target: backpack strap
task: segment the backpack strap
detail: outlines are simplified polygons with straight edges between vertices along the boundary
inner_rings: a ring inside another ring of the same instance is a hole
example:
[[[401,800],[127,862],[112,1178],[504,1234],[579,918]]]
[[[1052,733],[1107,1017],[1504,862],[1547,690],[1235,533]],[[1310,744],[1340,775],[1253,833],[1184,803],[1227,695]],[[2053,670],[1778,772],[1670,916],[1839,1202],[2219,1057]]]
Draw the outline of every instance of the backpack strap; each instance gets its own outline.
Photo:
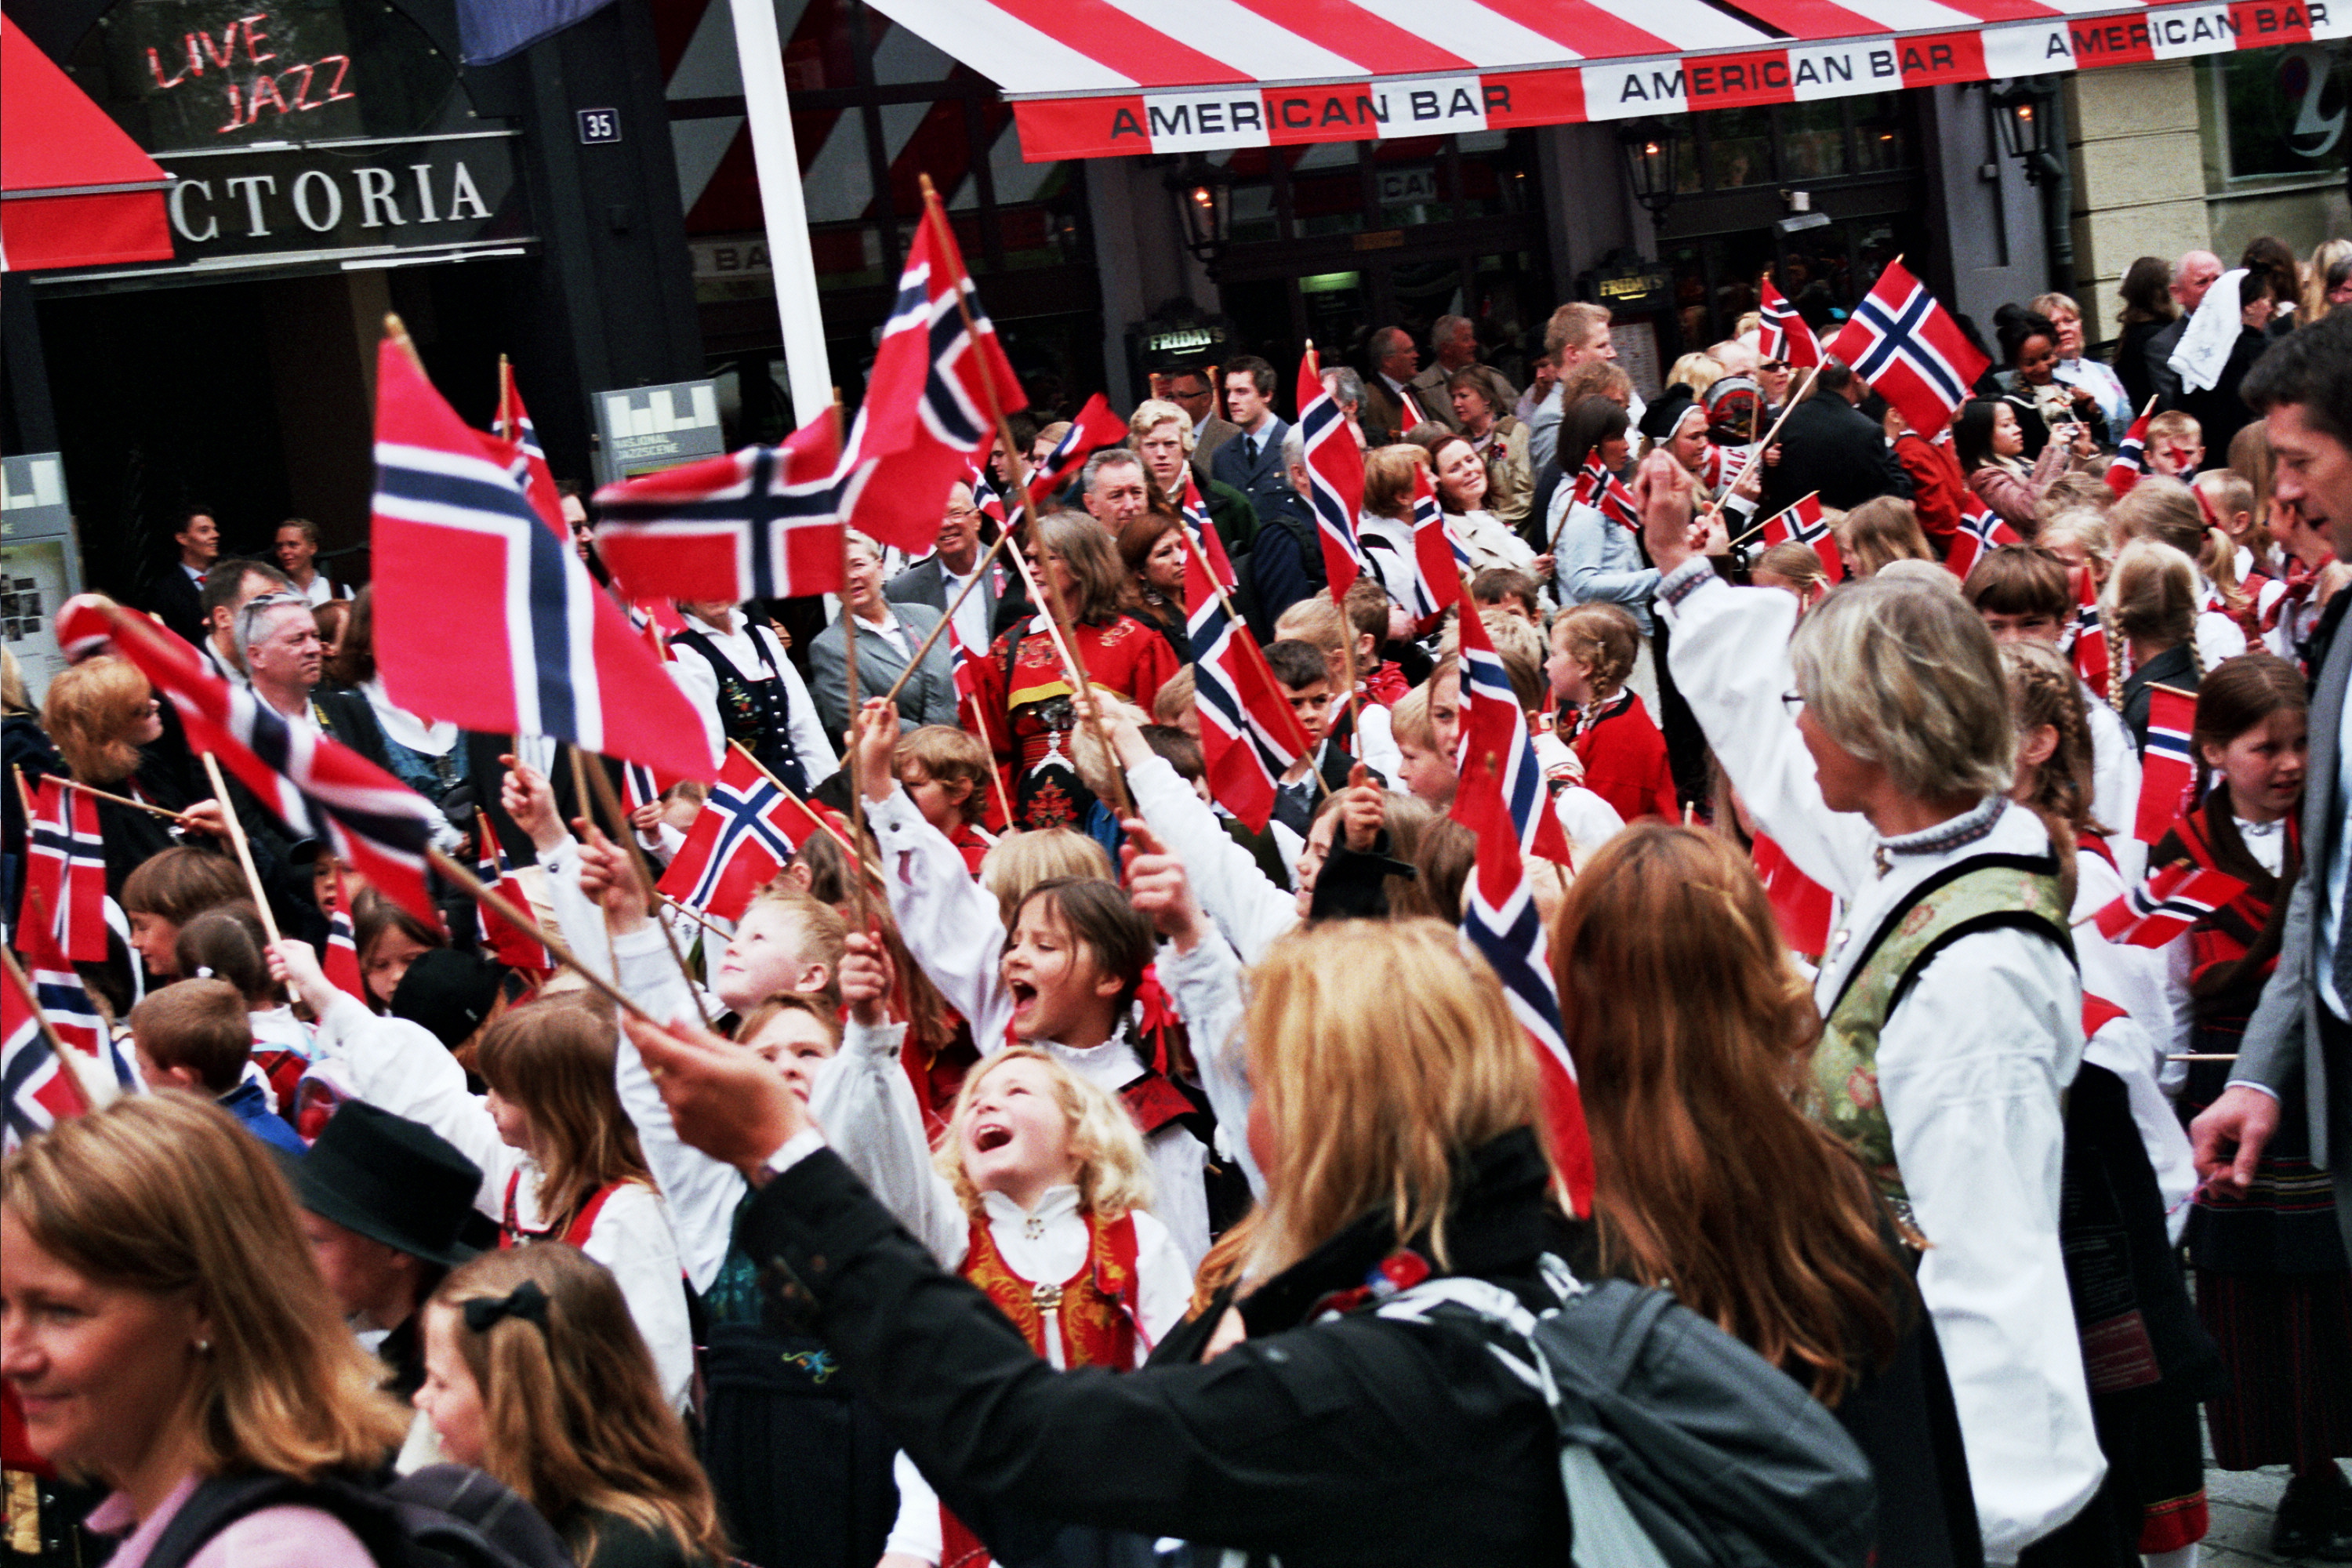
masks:
[[[364,1485],[331,1476],[313,1484],[271,1473],[212,1478],[202,1483],[173,1518],[144,1559],[143,1568],[184,1568],[204,1547],[234,1524],[266,1509],[290,1505],[313,1509],[330,1515],[352,1531],[378,1564],[398,1565],[407,1561],[404,1530],[389,1500]]]

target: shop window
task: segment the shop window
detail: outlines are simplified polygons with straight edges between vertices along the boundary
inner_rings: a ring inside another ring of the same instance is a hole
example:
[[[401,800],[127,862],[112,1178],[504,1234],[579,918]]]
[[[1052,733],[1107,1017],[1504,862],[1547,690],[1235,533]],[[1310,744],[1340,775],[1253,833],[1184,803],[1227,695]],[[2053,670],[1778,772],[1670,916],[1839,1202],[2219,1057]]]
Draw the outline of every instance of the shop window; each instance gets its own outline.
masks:
[[[1707,181],[1709,189],[1721,190],[1769,183],[1778,178],[1773,153],[1774,133],[1771,110],[1764,108],[1717,111],[1709,114],[1706,141]]]
[[[1818,101],[1697,113],[1685,118],[1688,132],[1678,145],[1675,188],[1678,196],[1738,190],[1778,183],[1821,183],[1852,176],[1899,173],[1917,165],[1908,110],[1898,93],[1885,93]]]
[[[2324,44],[2240,51],[2212,58],[2206,78],[2209,108],[2217,99],[2220,112],[2202,116],[2219,145],[2209,147],[2209,175],[2218,173],[2215,188],[2238,182],[2339,177],[2345,167],[2347,97],[2352,97],[2352,79],[2336,48]]]

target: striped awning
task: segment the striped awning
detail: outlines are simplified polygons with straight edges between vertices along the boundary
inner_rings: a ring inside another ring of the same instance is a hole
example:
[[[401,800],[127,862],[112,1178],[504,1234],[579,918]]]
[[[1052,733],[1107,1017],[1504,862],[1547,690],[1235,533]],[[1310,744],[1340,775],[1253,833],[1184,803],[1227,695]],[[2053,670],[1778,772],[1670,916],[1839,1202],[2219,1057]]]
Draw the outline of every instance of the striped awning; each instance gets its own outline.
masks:
[[[868,5],[997,83],[1013,106],[1026,161],[1415,136],[1800,101],[2352,37],[2352,0],[2245,0],[2156,5],[2104,0],[867,0]]]
[[[174,256],[163,193],[170,182],[161,168],[10,20],[0,16],[0,97],[7,106],[0,117],[0,271],[21,271],[168,259]]]

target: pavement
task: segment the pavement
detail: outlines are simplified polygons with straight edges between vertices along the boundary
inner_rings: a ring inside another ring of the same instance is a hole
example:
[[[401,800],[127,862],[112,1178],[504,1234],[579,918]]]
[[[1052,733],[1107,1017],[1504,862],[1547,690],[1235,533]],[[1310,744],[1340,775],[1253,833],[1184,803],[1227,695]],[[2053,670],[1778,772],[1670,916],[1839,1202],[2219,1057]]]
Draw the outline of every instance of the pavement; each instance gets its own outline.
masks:
[[[2315,1560],[2281,1558],[2271,1551],[2270,1542],[2276,1508],[2289,1478],[2285,1466],[2240,1472],[2208,1468],[2206,1477],[2210,1525],[2200,1560],[2201,1568],[2270,1568],[2273,1565],[2307,1563]]]

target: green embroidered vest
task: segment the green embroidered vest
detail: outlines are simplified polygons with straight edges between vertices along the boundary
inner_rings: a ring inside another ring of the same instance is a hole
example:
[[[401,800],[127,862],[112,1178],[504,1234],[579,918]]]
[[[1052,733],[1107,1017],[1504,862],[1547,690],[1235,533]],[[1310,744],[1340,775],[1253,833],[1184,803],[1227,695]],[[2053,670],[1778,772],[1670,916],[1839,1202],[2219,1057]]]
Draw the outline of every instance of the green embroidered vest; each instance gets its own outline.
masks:
[[[2068,919],[2054,860],[2049,856],[1981,855],[1962,859],[1930,878],[1885,917],[1868,949],[1850,972],[1829,1014],[1811,1066],[1822,1121],[1856,1150],[1888,1198],[1907,1201],[1879,1089],[1876,1059],[1881,1030],[1927,961],[1950,942],[1980,931],[2011,927],[2041,931],[2074,959]]]

